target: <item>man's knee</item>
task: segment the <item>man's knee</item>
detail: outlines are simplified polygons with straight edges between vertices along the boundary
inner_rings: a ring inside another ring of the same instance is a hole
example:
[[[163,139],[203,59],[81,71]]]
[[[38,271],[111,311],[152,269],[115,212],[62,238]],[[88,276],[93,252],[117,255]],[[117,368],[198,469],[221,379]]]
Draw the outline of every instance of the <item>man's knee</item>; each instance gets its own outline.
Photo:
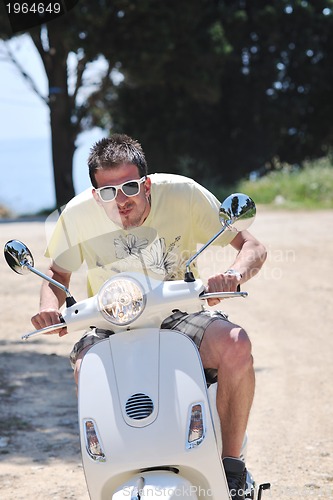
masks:
[[[245,330],[239,327],[236,327],[231,330],[227,345],[227,349],[223,350],[221,345],[221,364],[234,371],[241,372],[245,372],[253,366],[252,347],[251,342]]]
[[[82,360],[83,359],[77,359],[74,368],[74,377],[76,385],[78,385],[78,381],[79,377],[80,368]]]
[[[207,343],[211,343],[210,350],[215,350],[215,355],[218,361],[218,366],[222,365],[236,369],[248,368],[247,367],[253,364],[252,353],[252,346],[249,337],[244,329],[234,324],[216,321],[213,325],[214,330],[211,330],[205,339]]]
[[[230,331],[226,343],[227,347],[224,354],[227,355],[227,353],[232,354],[234,358],[238,359],[247,359],[251,356],[252,348],[251,342],[248,335],[245,330],[241,327],[233,325]]]
[[[90,345],[81,350],[75,362],[74,369],[74,377],[76,384],[77,385],[78,385],[79,375],[81,365],[83,358],[86,353],[92,346]]]

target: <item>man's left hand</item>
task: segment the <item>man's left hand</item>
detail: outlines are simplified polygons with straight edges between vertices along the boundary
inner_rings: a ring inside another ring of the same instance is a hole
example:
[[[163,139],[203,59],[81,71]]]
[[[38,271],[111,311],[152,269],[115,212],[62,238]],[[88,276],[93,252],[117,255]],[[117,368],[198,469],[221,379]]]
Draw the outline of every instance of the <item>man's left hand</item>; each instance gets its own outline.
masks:
[[[240,283],[242,276],[240,273],[234,270],[228,270],[230,271],[210,277],[207,282],[207,286],[206,290],[208,293],[221,292],[232,292],[237,291],[237,288]],[[217,305],[222,299],[212,298],[207,300],[208,305],[211,306]]]

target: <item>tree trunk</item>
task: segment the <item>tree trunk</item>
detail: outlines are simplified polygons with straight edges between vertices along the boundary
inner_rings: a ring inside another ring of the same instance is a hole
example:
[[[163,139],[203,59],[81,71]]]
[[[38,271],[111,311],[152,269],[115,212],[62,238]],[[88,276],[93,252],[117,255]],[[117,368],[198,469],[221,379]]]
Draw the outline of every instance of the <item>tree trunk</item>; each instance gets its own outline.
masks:
[[[49,105],[50,109],[52,152],[54,180],[55,185],[56,203],[58,208],[67,203],[75,194],[73,180],[73,158],[75,150],[75,137],[73,136],[70,118],[70,109],[67,95],[63,93],[62,88],[56,87],[60,89],[55,93],[50,81],[50,101]]]
[[[54,22],[49,24],[47,31],[48,39],[48,44],[43,43],[42,39],[41,30],[31,36],[41,56],[48,79],[49,89],[49,97],[47,102],[50,110],[50,118],[52,149],[53,168],[56,200],[56,206],[59,208],[68,202],[75,194],[73,180],[73,158],[76,147],[75,142],[79,128],[71,118],[75,113],[73,98],[69,95],[68,88],[68,80],[67,65],[68,51],[64,43],[61,28],[58,23]]]
[[[68,96],[67,79],[67,65],[53,64],[53,70],[49,76],[49,101],[51,128],[52,152],[56,200],[56,204],[58,208],[67,203],[75,194],[73,180],[73,158],[75,150],[75,142],[76,134],[74,133],[71,121],[71,110],[70,97]]]

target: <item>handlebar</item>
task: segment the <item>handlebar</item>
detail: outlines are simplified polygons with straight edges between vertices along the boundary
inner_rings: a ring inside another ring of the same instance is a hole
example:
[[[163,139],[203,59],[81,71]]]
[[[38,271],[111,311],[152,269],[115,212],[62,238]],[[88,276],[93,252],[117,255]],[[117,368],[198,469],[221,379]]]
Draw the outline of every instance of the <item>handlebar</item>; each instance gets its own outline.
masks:
[[[248,296],[248,293],[244,291],[226,292],[214,292],[206,293],[203,291],[198,295],[199,300],[216,299],[221,299],[241,297],[244,298]],[[33,331],[23,335],[21,338],[22,340],[27,341],[31,337],[36,335],[49,333],[58,329],[62,329],[62,328],[66,327],[66,321],[59,322],[61,323],[48,326],[38,330]]]

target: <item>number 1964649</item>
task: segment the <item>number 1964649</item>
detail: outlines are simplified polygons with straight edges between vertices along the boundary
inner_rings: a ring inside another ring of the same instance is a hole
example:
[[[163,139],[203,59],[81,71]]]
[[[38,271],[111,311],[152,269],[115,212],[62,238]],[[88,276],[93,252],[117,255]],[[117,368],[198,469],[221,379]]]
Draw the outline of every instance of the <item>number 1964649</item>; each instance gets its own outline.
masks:
[[[28,3],[20,3],[16,2],[14,3],[10,3],[6,4],[8,14],[24,14],[33,13],[42,14],[46,13],[51,14],[59,14],[61,10],[61,3],[43,2],[38,2],[30,4]]]

